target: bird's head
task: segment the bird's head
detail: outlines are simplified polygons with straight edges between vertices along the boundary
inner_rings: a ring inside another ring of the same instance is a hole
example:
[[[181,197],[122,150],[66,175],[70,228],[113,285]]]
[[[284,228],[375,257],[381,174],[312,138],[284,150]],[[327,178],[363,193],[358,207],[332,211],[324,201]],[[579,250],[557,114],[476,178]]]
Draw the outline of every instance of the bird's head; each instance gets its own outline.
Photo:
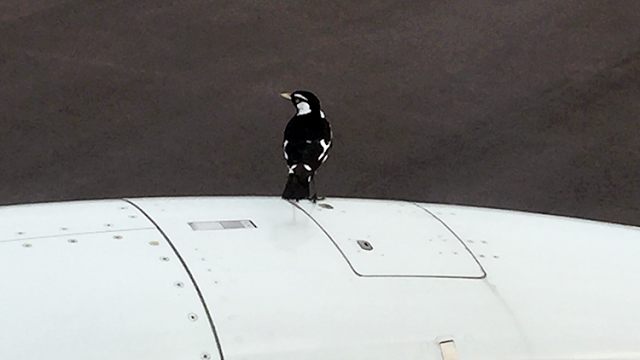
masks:
[[[299,90],[292,93],[282,93],[280,94],[282,97],[291,101],[297,109],[297,115],[302,115],[314,112],[320,111],[320,102],[318,98],[311,92],[302,90]]]

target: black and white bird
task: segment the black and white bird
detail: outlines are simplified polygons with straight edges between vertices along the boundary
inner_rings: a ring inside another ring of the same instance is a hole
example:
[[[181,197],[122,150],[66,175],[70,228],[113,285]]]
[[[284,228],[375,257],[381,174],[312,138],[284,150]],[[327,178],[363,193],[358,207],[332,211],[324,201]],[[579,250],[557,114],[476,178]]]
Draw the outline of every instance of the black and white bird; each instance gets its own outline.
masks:
[[[299,90],[292,93],[281,93],[282,97],[291,101],[298,111],[286,126],[284,133],[284,156],[289,169],[288,179],[282,195],[284,199],[298,200],[303,199],[317,200],[317,195],[315,189],[314,176],[317,169],[326,161],[332,142],[332,133],[330,125],[323,112],[318,98],[312,92]],[[313,195],[310,191],[310,183],[313,183]]]

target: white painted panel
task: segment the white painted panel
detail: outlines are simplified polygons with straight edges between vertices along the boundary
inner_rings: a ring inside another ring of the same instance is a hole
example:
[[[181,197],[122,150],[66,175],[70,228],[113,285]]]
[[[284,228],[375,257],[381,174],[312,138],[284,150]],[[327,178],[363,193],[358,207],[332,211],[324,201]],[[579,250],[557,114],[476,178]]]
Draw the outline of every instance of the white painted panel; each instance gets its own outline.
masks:
[[[82,201],[42,204],[19,205],[0,207],[0,242],[6,241],[55,236],[67,236],[75,234],[90,233],[108,231],[116,231],[147,228],[153,228],[153,225],[132,206],[127,202],[120,200],[102,200],[100,201]]]
[[[354,273],[334,244],[309,217],[286,201],[278,198],[220,198],[138,199],[132,200],[152,217],[172,241],[189,266],[201,289],[218,331],[225,359],[278,360],[321,359],[343,360],[368,359],[440,360],[441,356],[438,340],[444,333],[461,337],[456,342],[461,359],[491,360],[512,358],[526,353],[521,336],[510,315],[483,280],[469,279],[362,277]],[[195,231],[189,226],[190,222],[218,221],[223,219],[247,219],[256,225],[253,229]],[[506,346],[499,348],[494,347],[496,339]]]
[[[459,240],[439,221],[421,208],[409,202],[335,199],[331,199],[315,204],[305,201],[297,204],[315,219],[327,232],[339,247],[357,273],[364,276],[421,276],[444,277],[463,277],[482,278],[484,272],[472,255]]]
[[[487,272],[487,281],[510,308],[529,340],[530,346],[537,353],[537,358],[572,359],[640,359],[640,291],[638,285],[640,277],[640,228],[569,218],[502,210],[447,205],[419,204],[447,223],[473,251]]]
[[[158,230],[135,230],[52,237],[0,243],[0,359],[5,360],[46,359],[89,359],[93,360],[134,359],[185,359],[200,360],[203,355],[218,359],[218,350],[203,306],[187,273]]]
[[[458,359],[640,359],[640,317],[637,308],[640,298],[636,285],[640,267],[640,229],[636,228],[528,214],[453,206],[418,204],[446,222],[479,259],[488,274],[486,278],[372,277],[356,276],[338,248],[308,216],[288,202],[275,198],[179,198],[136,200],[172,240],[195,277],[213,317],[226,360],[368,359],[440,360],[451,348],[440,344],[453,338]],[[18,223],[33,227],[28,236],[0,241],[0,359],[188,359],[217,358],[217,348],[196,291],[164,238],[133,207],[122,201],[106,201],[103,211],[97,202],[82,203],[17,206],[16,213],[0,207],[0,232]],[[381,219],[392,219],[390,226],[401,224],[406,212],[397,210],[396,203],[359,200],[329,199],[316,205],[303,201],[298,204],[315,217],[326,209],[328,218],[347,213],[348,206],[380,210]],[[117,214],[138,214],[129,225],[100,231],[103,218],[125,220]],[[59,220],[74,221],[74,232],[59,234]],[[361,250],[373,253],[380,249],[379,240],[372,239],[369,251],[355,243]],[[367,231],[370,224],[353,223],[354,230]],[[204,226],[197,231],[189,224],[199,223]]]

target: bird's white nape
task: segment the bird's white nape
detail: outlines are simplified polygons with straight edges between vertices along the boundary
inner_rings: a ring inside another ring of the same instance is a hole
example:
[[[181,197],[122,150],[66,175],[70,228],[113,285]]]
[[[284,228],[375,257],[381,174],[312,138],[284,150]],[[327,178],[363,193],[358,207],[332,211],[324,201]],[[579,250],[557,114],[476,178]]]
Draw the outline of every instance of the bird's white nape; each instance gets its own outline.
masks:
[[[308,103],[303,101],[297,103],[296,106],[298,110],[297,113],[297,115],[303,115],[307,114],[311,112],[311,109]]]
[[[308,99],[304,96],[298,93],[292,95],[295,97],[301,99],[304,101],[308,101]]]

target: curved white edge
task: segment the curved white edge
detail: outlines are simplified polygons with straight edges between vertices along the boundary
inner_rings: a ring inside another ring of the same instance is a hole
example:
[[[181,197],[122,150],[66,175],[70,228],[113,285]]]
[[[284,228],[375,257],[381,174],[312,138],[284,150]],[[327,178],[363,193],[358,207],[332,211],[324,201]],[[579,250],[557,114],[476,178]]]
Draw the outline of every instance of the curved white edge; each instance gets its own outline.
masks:
[[[510,310],[537,355],[543,358],[555,357],[568,358],[640,358],[640,311],[637,306],[640,296],[640,291],[636,285],[640,270],[640,228],[588,220],[485,208],[431,204],[419,204],[452,228],[471,250],[487,271],[486,283]]]
[[[52,359],[184,359],[219,358],[219,351],[206,318],[206,310],[188,274],[163,236],[143,214],[124,200],[98,201],[0,207],[0,285],[0,358],[9,360],[33,358]]]
[[[0,207],[0,348],[4,359],[42,358],[141,359],[195,359],[210,358],[241,359],[441,359],[455,343],[455,356],[461,359],[640,359],[640,293],[635,285],[639,273],[640,233],[639,228],[550,216],[458,206],[378,200],[326,199],[315,204],[267,197],[196,197],[114,200]],[[481,277],[466,276],[480,270]]]

